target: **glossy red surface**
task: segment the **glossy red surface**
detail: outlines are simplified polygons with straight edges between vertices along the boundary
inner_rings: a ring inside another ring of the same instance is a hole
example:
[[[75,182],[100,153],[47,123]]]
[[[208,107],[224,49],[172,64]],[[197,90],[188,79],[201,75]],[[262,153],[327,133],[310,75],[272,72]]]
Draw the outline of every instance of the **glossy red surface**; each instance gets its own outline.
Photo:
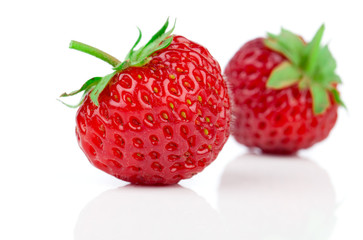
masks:
[[[99,97],[99,107],[95,106],[88,96],[79,109],[76,117],[77,123],[76,132],[80,146],[92,164],[98,168],[120,179],[139,184],[174,184],[183,179],[189,178],[201,171],[215,159],[229,136],[230,106],[227,88],[219,65],[205,48],[181,36],[175,36],[170,46],[154,54],[150,62],[142,67],[131,67],[115,75],[108,85]]]

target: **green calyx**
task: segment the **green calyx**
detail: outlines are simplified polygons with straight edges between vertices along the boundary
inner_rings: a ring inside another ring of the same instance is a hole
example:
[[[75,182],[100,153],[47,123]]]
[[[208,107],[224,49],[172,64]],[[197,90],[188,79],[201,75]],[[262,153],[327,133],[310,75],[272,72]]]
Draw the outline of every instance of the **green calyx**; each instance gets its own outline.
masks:
[[[313,111],[316,115],[324,113],[331,104],[329,94],[333,96],[334,101],[340,105],[345,106],[336,88],[337,84],[341,83],[340,77],[335,72],[336,66],[336,62],[329,50],[327,46],[321,46],[321,41],[325,27],[322,25],[313,38],[312,41],[306,44],[300,37],[282,28],[280,35],[269,34],[264,43],[269,48],[284,55],[289,60],[283,62],[273,70],[267,82],[267,87],[271,89],[282,89],[297,84],[300,89],[309,89],[313,99]]]
[[[171,30],[166,32],[169,25],[169,17],[160,30],[156,33],[153,36],[145,45],[137,50],[134,50],[140,41],[142,36],[141,30],[139,29],[139,34],[138,38],[123,62],[120,61],[116,58],[94,47],[75,41],[71,41],[69,48],[89,54],[106,62],[113,66],[113,72],[103,77],[94,77],[85,82],[80,89],[68,93],[64,93],[59,97],[66,97],[75,95],[82,92],[84,93],[79,103],[75,105],[70,105],[60,101],[68,107],[77,108],[82,104],[86,95],[90,92],[90,98],[96,106],[99,106],[98,98],[100,94],[104,89],[112,78],[114,76],[118,73],[130,67],[140,67],[148,63],[151,59],[151,55],[156,52],[169,46],[173,39],[172,33],[175,27],[175,22]]]

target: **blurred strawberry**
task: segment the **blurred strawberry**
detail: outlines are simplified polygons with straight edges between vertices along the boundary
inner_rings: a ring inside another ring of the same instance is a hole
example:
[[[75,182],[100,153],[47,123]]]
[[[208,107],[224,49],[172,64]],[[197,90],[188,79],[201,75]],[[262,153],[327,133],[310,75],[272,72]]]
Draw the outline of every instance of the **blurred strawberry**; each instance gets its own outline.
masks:
[[[327,46],[321,46],[320,44],[324,30],[324,25],[318,31],[310,43],[305,43],[302,38],[288,31],[283,29],[279,35],[268,34],[268,38],[257,38],[247,43],[235,54],[226,67],[225,74],[230,84],[234,102],[234,108],[233,112],[235,119],[232,129],[235,139],[240,143],[252,148],[256,147],[267,153],[290,154],[300,149],[307,148],[326,138],[336,122],[338,105],[343,105],[336,86],[342,82],[335,72],[336,63]]]

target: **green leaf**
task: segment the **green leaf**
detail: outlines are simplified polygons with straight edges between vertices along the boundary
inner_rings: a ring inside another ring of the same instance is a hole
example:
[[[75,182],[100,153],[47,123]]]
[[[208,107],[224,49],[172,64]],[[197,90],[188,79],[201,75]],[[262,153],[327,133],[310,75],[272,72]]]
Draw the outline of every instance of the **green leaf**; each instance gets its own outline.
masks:
[[[316,69],[317,64],[316,63],[318,57],[320,52],[320,45],[325,28],[324,23],[319,29],[315,35],[312,40],[307,46],[305,49],[305,57],[306,61],[305,64],[304,69],[309,76],[313,75]]]
[[[121,71],[131,66],[139,67],[145,65],[151,58],[150,56],[155,52],[159,50],[163,49],[169,46],[174,38],[170,35],[175,27],[175,21],[173,28],[167,32],[165,32],[169,24],[169,17],[162,28],[150,39],[146,45],[142,47],[135,51],[134,50],[135,46],[140,42],[142,34],[139,28],[139,36],[136,42],[129,52],[125,59],[125,61],[119,64],[113,69],[117,71]]]
[[[325,88],[318,84],[314,84],[310,86],[310,91],[312,96],[313,102],[313,110],[314,114],[320,114],[324,113],[326,109],[330,106],[330,102],[328,92]]]
[[[332,55],[327,46],[325,46],[320,49],[316,63],[315,71],[314,76],[314,80],[315,80],[327,86],[331,86],[331,84],[337,84],[341,83],[341,79],[340,78],[335,72],[336,66],[336,62]]]
[[[103,77],[94,88],[91,92],[90,95],[90,97],[93,102],[96,106],[99,106],[98,98],[100,94],[104,89],[112,78],[117,72],[116,71]]]
[[[333,83],[338,84],[342,84],[342,80],[341,79],[338,75],[334,74],[335,75],[331,78],[334,79],[330,82]]]
[[[66,97],[75,95],[83,91],[87,91],[86,92],[92,88],[95,85],[103,78],[101,77],[94,77],[85,82],[80,89],[73,91],[69,93],[64,93],[59,96],[62,97]]]
[[[281,29],[281,33],[278,35],[274,35],[270,33],[269,32],[268,37],[265,41],[265,45],[269,48],[282,54],[291,61],[294,65],[298,65],[300,64],[301,56],[303,52],[304,44],[303,40],[298,36],[287,30],[283,29]]]
[[[267,81],[267,87],[273,89],[280,89],[288,87],[298,83],[302,76],[299,70],[289,62],[285,61],[276,67],[272,72],[268,80]]]
[[[169,24],[169,16],[166,21],[162,27],[158,32],[154,34],[147,44],[144,46],[147,46],[152,43],[154,42],[164,34]]]
[[[334,72],[336,68],[336,62],[327,46],[323,46],[318,53],[316,64],[317,64],[319,68],[319,72],[323,73],[323,74],[331,72]]]
[[[145,54],[145,57],[141,57],[136,61],[132,63],[132,66],[136,66],[137,67],[145,65],[149,60],[150,62],[151,57],[147,54]],[[165,40],[156,48],[152,51],[154,52],[158,51],[167,47],[170,45],[173,39],[173,37],[170,37]]]
[[[134,49],[138,44],[140,41],[142,37],[142,33],[140,29],[141,28],[138,28],[139,34],[138,38],[133,46],[129,52],[125,59],[126,60],[130,59],[133,53],[134,53]]]
[[[173,39],[172,35],[171,37],[168,38],[163,41],[154,51],[155,52],[163,49],[169,46],[171,43]]]
[[[60,95],[60,97],[64,97],[73,96],[83,91],[84,91],[84,93],[79,102],[79,103],[74,105],[68,104],[58,99],[56,99],[65,105],[71,108],[76,108],[80,106],[83,102],[85,97],[88,92],[92,91],[93,87],[99,83],[102,78],[103,77],[95,77],[91,79],[90,79],[84,83],[80,89],[73,91],[70,93],[64,93]]]
[[[81,98],[79,102],[80,103],[78,103],[74,105],[68,104],[63,101],[59,99],[56,99],[66,106],[72,108],[78,108],[84,101],[85,95],[86,97],[86,91]]]
[[[135,54],[135,57],[139,60],[134,62],[139,62],[153,54],[159,47],[162,43],[162,42],[166,40],[168,36],[172,33],[175,27],[175,21],[173,26],[172,29],[167,32],[164,31],[167,29],[169,23],[169,19],[168,18],[166,22],[164,25],[150,40],[141,50],[138,54]],[[169,41],[169,45],[165,45],[164,48],[170,45],[171,41]],[[134,61],[134,59],[131,60]]]
[[[340,96],[340,94],[337,90],[337,89],[334,88],[329,91],[332,93],[332,94],[336,103],[337,103],[345,108],[347,108],[345,104],[342,100]]]
[[[130,50],[125,59],[125,61],[120,63],[115,67],[112,69],[117,71],[119,70],[123,70],[129,67],[130,60],[132,57],[134,53],[134,49],[138,44],[140,41],[142,37],[142,33],[140,29],[138,27],[139,35],[136,41],[133,46]]]

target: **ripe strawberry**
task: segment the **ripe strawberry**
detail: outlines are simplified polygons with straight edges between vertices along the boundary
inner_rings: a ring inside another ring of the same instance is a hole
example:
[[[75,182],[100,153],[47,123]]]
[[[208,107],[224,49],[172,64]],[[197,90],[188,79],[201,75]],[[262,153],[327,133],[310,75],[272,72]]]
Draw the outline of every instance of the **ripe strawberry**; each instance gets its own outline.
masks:
[[[138,39],[123,62],[99,50],[84,44],[72,41],[70,47],[90,54],[104,60],[114,66],[115,71],[104,77],[92,78],[83,85],[81,89],[61,96],[70,96],[85,91],[76,118],[76,135],[81,148],[94,166],[120,179],[137,184],[174,184],[183,179],[189,178],[201,171],[215,159],[229,136],[229,128],[230,114],[229,99],[225,81],[222,77],[220,66],[205,48],[181,36],[170,35],[174,28],[167,32],[168,20],[164,25],[152,38],[146,45],[135,51],[134,49],[141,39],[141,31]]]
[[[300,149],[307,148],[326,138],[336,122],[338,105],[343,105],[336,87],[341,82],[339,77],[335,74],[336,63],[327,46],[320,46],[324,25],[318,31],[311,42],[307,44],[298,36],[282,28],[280,35],[268,34],[267,38],[257,38],[243,45],[230,61],[224,71],[230,84],[234,99],[234,113],[235,120],[232,127],[233,135],[238,142],[252,148],[256,147],[268,153],[290,154]]]

